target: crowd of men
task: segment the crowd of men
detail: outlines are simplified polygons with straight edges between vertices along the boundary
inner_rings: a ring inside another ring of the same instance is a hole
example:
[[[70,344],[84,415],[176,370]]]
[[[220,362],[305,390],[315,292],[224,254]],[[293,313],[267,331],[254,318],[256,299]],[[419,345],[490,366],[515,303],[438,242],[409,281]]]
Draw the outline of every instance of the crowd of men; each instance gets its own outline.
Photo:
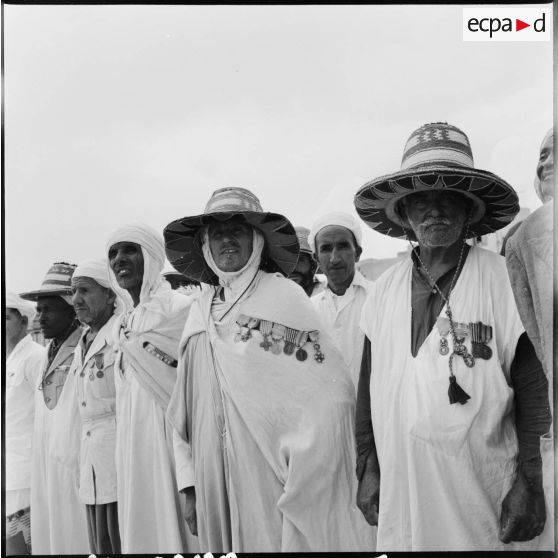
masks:
[[[469,140],[460,129],[445,123],[430,123],[414,131],[406,142],[400,170],[366,183],[353,198],[359,219],[379,233],[408,240],[412,250],[373,282],[357,270],[363,246],[360,220],[341,211],[322,215],[309,228],[293,226],[285,216],[263,210],[256,195],[241,187],[215,190],[202,213],[174,220],[161,233],[142,223],[125,225],[111,234],[98,260],[52,264],[38,290],[6,296],[6,549],[8,554],[76,554],[224,552],[552,550],[553,546],[552,381],[552,131],[544,138],[535,186],[544,204],[513,233],[505,257],[479,247],[473,240],[509,225],[519,210],[518,195],[508,183],[491,172],[475,168]],[[36,313],[47,347],[32,341],[28,331]],[[162,275],[167,258],[175,271]]]

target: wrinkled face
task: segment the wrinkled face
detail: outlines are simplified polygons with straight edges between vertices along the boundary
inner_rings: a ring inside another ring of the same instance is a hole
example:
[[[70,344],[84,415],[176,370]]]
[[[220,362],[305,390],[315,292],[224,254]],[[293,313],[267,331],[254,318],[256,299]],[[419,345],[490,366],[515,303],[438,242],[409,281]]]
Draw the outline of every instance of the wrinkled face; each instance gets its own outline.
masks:
[[[109,264],[116,277],[119,286],[124,289],[132,293],[137,293],[138,299],[142,286],[144,270],[144,263],[142,251],[140,245],[132,242],[118,242],[110,247],[108,254]]]
[[[37,305],[37,313],[39,321],[43,334],[46,339],[61,338],[66,332],[75,318],[75,314],[72,306],[68,304],[59,296],[46,296],[38,298]]]
[[[288,277],[301,286],[307,292],[313,285],[315,266],[309,253],[301,251],[299,254],[298,260],[295,268]]]
[[[353,233],[345,227],[334,225],[323,227],[315,236],[316,256],[321,270],[326,276],[329,284],[334,291],[343,290],[349,286],[354,276],[355,268],[355,264],[359,259],[362,249],[357,246]]]
[[[18,310],[16,309],[7,308],[5,314],[5,333],[7,341],[14,342],[24,335],[27,329],[27,318],[22,316]]]
[[[537,166],[536,173],[540,183],[540,197],[542,202],[545,203],[553,199],[554,191],[553,153],[553,135],[549,134],[546,138],[541,147],[539,160]]]
[[[426,247],[448,247],[455,243],[461,236],[466,221],[469,204],[468,200],[458,193],[440,191],[418,192],[403,199],[403,212],[420,245]]]
[[[236,217],[223,222],[213,222],[208,225],[208,233],[209,247],[214,261],[218,268],[225,272],[231,272],[238,271],[244,267],[248,261],[252,253],[253,241],[253,236],[252,227],[243,222],[242,219]]]
[[[93,279],[86,277],[72,278],[72,303],[77,317],[80,322],[96,329],[102,326],[113,313],[115,294],[110,290],[100,285]]]

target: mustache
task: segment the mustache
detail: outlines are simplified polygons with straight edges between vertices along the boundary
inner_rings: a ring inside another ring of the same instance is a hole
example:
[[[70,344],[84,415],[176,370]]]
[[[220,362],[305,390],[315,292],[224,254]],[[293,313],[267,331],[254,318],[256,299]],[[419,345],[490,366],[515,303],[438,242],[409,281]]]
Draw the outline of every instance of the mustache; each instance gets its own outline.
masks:
[[[434,225],[451,225],[451,221],[449,219],[445,218],[430,218],[425,221],[420,225],[425,228]]]

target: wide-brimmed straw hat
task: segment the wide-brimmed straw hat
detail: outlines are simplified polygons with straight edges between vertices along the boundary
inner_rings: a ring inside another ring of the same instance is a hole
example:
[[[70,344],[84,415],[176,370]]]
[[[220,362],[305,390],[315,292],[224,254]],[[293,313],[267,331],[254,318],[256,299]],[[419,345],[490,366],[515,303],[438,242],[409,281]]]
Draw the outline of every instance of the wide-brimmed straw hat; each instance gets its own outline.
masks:
[[[45,276],[41,285],[40,289],[20,294],[21,298],[28,300],[35,301],[42,296],[63,296],[72,295],[71,278],[77,265],[70,264],[63,262],[59,262],[52,265]]]
[[[208,202],[203,214],[179,219],[172,222],[164,229],[165,250],[168,260],[175,269],[187,277],[201,282],[218,285],[218,278],[206,263],[202,250],[201,230],[211,222],[228,220],[234,217],[242,217],[246,223],[256,228],[263,234],[265,241],[261,267],[270,272],[278,271],[285,275],[289,275],[296,265],[298,257],[299,245],[294,228],[287,218],[279,214],[264,212],[257,197],[247,189],[235,187],[216,189]]]
[[[430,123],[422,126],[411,134],[405,146],[400,171],[377,178],[364,185],[356,194],[354,201],[357,212],[367,225],[378,232],[394,237],[415,240],[414,233],[396,211],[397,203],[406,196],[420,191],[446,190],[461,193],[473,202],[473,210],[467,237],[481,236],[499,230],[511,222],[519,210],[518,196],[512,187],[504,180],[490,172],[474,168],[473,156],[468,137],[457,127],[444,123]]]

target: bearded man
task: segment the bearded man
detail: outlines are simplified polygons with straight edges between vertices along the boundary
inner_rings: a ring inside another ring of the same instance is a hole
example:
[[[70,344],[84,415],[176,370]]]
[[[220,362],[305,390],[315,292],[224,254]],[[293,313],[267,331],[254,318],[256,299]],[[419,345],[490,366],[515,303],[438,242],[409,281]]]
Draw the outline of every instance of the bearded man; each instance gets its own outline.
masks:
[[[313,253],[308,242],[308,236],[310,231],[306,227],[298,226],[295,230],[299,245],[299,253],[296,265],[293,271],[289,274],[289,278],[295,282],[303,288],[306,294],[310,297],[321,291],[322,287],[321,283],[315,278],[315,275],[318,265],[313,256]]]
[[[498,230],[511,221],[519,209],[516,193],[504,180],[489,172],[475,169],[468,137],[459,129],[443,122],[424,125],[411,135],[405,147],[401,171],[375,179],[361,188],[354,199],[358,214],[370,226],[381,233],[418,242],[410,257],[386,271],[374,284],[362,312],[361,327],[372,345],[361,371],[357,406],[357,429],[359,492],[356,500],[370,523],[378,523],[377,547],[383,551],[479,551],[540,548],[546,515],[541,472],[540,437],[549,430],[550,418],[546,377],[520,321],[502,256],[468,245],[464,240]]]
[[[164,263],[164,245],[160,234],[145,224],[130,224],[112,233],[107,244],[110,284],[123,306],[123,312],[119,321],[115,343],[117,351],[114,368],[117,417],[116,460],[118,515],[122,553],[176,553],[196,551],[195,539],[188,541],[182,519],[181,504],[176,484],[172,442],[172,429],[165,419],[166,408],[176,379],[176,362],[179,338],[187,316],[190,299],[172,290],[170,286],[161,276]]]
[[[164,229],[167,258],[180,273],[206,284],[200,296],[193,302],[180,344],[179,371],[168,414],[183,445],[175,448],[180,488],[186,495],[187,507],[185,517],[190,529],[198,534],[201,547],[212,552],[281,552],[370,550],[363,534],[367,527],[353,502],[356,487],[352,473],[354,392],[348,372],[305,293],[286,277],[296,265],[299,247],[293,227],[283,215],[264,212],[256,196],[244,188],[224,188],[214,192],[202,215],[177,219]]]

